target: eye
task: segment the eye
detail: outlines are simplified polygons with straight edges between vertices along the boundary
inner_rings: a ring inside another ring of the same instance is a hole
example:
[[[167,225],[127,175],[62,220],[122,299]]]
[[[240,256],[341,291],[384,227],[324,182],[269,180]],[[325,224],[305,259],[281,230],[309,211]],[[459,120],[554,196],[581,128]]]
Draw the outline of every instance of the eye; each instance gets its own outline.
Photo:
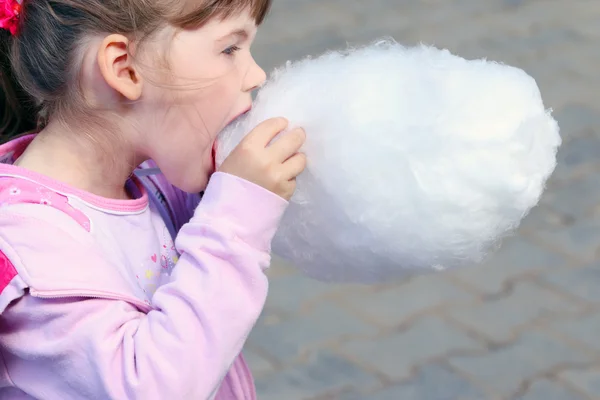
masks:
[[[229,47],[222,52],[227,55],[232,55],[240,49],[237,45],[236,45]]]

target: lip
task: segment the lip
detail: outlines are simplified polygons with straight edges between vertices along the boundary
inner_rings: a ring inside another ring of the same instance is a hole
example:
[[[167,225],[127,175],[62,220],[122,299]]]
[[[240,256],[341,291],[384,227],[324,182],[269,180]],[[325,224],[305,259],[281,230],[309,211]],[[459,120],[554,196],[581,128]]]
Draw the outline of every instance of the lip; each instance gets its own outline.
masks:
[[[213,143],[211,154],[212,160],[212,165],[213,173],[217,171],[216,158],[217,145],[217,141],[216,139]]]
[[[242,116],[248,113],[252,108],[252,106],[248,106],[248,107],[233,118],[229,121],[229,125],[230,124]]]

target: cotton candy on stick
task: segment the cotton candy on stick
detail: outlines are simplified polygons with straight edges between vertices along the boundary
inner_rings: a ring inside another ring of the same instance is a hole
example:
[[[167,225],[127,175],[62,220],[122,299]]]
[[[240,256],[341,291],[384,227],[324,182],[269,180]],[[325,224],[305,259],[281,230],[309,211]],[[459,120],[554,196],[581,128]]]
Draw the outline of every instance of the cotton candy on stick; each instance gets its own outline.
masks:
[[[302,126],[308,135],[303,149],[308,161],[307,170],[297,178],[297,189],[273,242],[273,251],[315,279],[338,282],[380,282],[414,273],[477,263],[496,248],[501,239],[515,230],[526,215],[537,203],[556,164],[556,153],[561,141],[558,125],[544,105],[535,80],[520,69],[485,60],[466,60],[447,51],[427,46],[405,47],[391,40],[384,40],[365,47],[325,53],[319,57],[290,62],[274,71],[257,95],[252,111],[231,124],[218,138],[216,160],[218,166],[246,134],[265,119],[282,116],[290,120],[290,128]]]

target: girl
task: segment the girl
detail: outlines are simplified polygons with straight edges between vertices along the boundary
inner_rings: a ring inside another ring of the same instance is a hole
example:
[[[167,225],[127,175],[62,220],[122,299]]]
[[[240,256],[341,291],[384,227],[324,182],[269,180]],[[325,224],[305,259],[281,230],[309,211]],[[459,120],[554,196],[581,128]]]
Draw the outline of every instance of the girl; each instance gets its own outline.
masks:
[[[298,152],[304,140],[304,131],[294,130],[269,146],[270,140],[287,127],[284,118],[269,119],[253,130],[215,173],[213,155],[215,137],[227,124],[250,108],[252,91],[266,78],[248,50],[270,5],[270,0],[14,0],[0,0],[0,24],[2,28],[4,97],[1,101],[12,114],[3,118],[5,127],[26,126],[33,108],[41,123],[38,133],[15,138],[0,147],[0,399],[255,399],[255,392],[249,370],[239,353],[262,308],[267,294],[267,280],[263,272],[270,262],[270,243],[306,160]],[[163,175],[147,177],[149,169],[135,169],[139,165],[159,168]],[[20,104],[12,95],[29,94]],[[199,197],[187,193],[205,193],[198,206]],[[6,84],[14,76],[19,85]]]

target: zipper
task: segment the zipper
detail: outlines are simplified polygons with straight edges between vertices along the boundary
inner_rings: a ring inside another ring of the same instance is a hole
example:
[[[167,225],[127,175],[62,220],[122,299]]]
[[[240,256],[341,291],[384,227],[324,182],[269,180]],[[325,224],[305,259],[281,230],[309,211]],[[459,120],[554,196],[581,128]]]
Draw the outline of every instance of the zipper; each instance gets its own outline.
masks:
[[[71,290],[49,291],[39,291],[29,287],[29,294],[34,297],[50,299],[65,298],[73,298],[78,297],[125,301],[137,307],[146,313],[150,312],[153,308],[151,305],[133,297],[120,295],[114,293],[99,291],[93,291],[89,290],[83,291]]]

